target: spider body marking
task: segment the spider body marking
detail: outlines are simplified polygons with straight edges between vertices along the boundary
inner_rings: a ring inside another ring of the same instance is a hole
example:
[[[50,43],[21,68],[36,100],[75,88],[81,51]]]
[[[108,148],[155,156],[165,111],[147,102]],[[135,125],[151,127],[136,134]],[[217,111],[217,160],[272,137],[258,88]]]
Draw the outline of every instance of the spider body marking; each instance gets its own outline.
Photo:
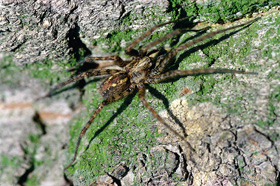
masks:
[[[106,60],[110,60],[120,67],[120,69],[89,69],[74,77],[55,86],[45,97],[52,96],[55,90],[59,89],[70,83],[81,80],[87,77],[105,75],[109,76],[102,81],[100,88],[100,94],[104,99],[98,106],[89,120],[82,129],[79,135],[77,142],[73,159],[65,168],[66,169],[72,165],[75,162],[80,142],[82,138],[98,114],[103,108],[105,106],[113,102],[126,97],[135,92],[137,93],[140,100],[156,119],[183,141],[184,141],[191,152],[194,151],[190,144],[187,142],[186,137],[181,135],[177,132],[162,119],[147,101],[145,98],[145,85],[148,84],[160,83],[171,78],[178,78],[203,74],[224,73],[254,74],[254,73],[228,69],[215,69],[211,68],[187,70],[172,70],[168,71],[168,67],[171,62],[174,61],[174,57],[181,51],[186,49],[204,40],[223,32],[244,26],[248,26],[260,18],[257,18],[242,24],[224,29],[207,33],[197,38],[186,43],[182,44],[175,48],[170,50],[158,49],[148,52],[152,47],[176,35],[188,32],[204,32],[209,28],[207,27],[199,30],[183,29],[178,29],[152,42],[138,51],[133,48],[146,37],[150,35],[153,31],[162,26],[184,20],[185,18],[180,20],[167,22],[153,27],[131,43],[125,50],[125,54],[132,56],[131,60],[126,61],[117,56],[97,57],[87,57],[84,61]]]

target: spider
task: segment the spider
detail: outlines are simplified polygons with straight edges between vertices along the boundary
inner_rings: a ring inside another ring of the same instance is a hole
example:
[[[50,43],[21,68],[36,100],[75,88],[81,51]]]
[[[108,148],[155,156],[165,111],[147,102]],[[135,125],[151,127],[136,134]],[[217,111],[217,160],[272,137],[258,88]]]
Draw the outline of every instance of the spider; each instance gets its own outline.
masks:
[[[45,97],[52,96],[55,90],[59,89],[70,83],[78,81],[88,77],[107,75],[107,76],[102,82],[100,88],[100,94],[104,99],[98,106],[87,123],[85,125],[80,132],[77,142],[74,155],[72,161],[63,169],[66,170],[75,162],[80,143],[82,138],[98,114],[106,105],[126,97],[134,93],[138,93],[138,97],[143,104],[151,113],[155,118],[188,145],[190,151],[194,151],[191,146],[186,140],[184,136],[181,135],[169,126],[147,101],[145,98],[145,85],[150,84],[160,83],[170,79],[206,74],[221,73],[227,73],[254,74],[251,72],[246,72],[237,70],[225,69],[216,69],[210,68],[187,70],[167,70],[170,64],[179,52],[188,48],[202,41],[224,32],[247,25],[248,26],[260,18],[254,19],[246,23],[220,30],[207,33],[189,42],[182,44],[175,48],[168,50],[162,48],[150,51],[148,50],[160,43],[176,35],[185,33],[186,32],[204,32],[209,28],[207,27],[199,30],[185,29],[178,29],[154,41],[138,50],[133,49],[137,44],[145,38],[153,33],[157,28],[186,19],[187,18],[171,21],[154,26],[125,48],[125,53],[133,58],[130,60],[123,60],[118,56],[96,57],[89,57],[85,58],[85,62],[93,62],[97,60],[105,60],[112,61],[121,68],[119,69],[88,69],[66,81],[57,84]]]

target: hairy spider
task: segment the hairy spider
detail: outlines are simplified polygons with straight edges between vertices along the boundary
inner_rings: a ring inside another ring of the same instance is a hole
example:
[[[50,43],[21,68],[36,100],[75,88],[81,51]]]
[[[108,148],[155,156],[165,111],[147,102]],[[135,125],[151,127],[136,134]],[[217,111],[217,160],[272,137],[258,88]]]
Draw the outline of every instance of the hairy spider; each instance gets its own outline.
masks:
[[[171,21],[157,25],[153,27],[131,43],[125,50],[125,54],[132,56],[131,60],[126,61],[117,56],[99,57],[87,57],[86,61],[94,62],[96,60],[111,60],[122,69],[88,69],[76,76],[55,86],[46,96],[51,96],[55,90],[63,87],[68,84],[82,79],[86,77],[98,76],[103,75],[108,75],[101,84],[100,93],[104,99],[95,110],[89,120],[85,125],[80,132],[77,142],[73,159],[65,168],[66,169],[73,164],[76,158],[80,142],[89,127],[103,107],[113,102],[124,98],[133,93],[138,93],[139,98],[144,105],[152,114],[155,118],[182,140],[186,143],[191,151],[193,150],[190,144],[186,141],[185,137],[179,134],[166,123],[148,103],[145,97],[145,85],[163,82],[171,78],[178,78],[203,74],[222,73],[228,73],[253,74],[250,72],[246,72],[237,70],[223,69],[215,69],[211,68],[187,70],[168,70],[168,66],[179,52],[192,46],[204,40],[223,32],[244,26],[249,25],[260,18],[257,18],[246,23],[220,30],[204,34],[204,35],[170,50],[161,49],[153,50],[150,52],[146,52],[151,48],[160,43],[176,35],[191,31],[196,32],[206,31],[208,27],[199,30],[183,29],[178,29],[152,42],[138,51],[133,48],[146,37],[153,33],[156,29],[165,25],[177,22],[183,20]]]

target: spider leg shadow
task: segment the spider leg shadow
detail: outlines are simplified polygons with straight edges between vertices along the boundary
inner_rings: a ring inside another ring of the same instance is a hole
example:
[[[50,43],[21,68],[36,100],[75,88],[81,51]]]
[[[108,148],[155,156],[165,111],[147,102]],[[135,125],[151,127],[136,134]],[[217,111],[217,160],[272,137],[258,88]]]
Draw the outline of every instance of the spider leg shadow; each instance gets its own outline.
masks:
[[[252,24],[249,24],[235,31],[233,31],[224,35],[218,39],[213,39],[209,38],[207,39],[211,39],[211,40],[203,44],[201,44],[186,50],[181,54],[175,62],[175,66],[174,64],[172,70],[174,69],[178,69],[179,64],[183,59],[188,57],[190,54],[195,52],[199,50],[200,49],[202,50],[212,45],[218,44],[219,43],[227,39],[231,36],[250,26]],[[215,60],[208,65],[208,67],[209,67],[214,64]],[[196,34],[195,37],[198,37]]]
[[[200,48],[198,47],[195,47],[191,48],[192,49],[186,51],[182,54],[181,54],[177,60],[174,59],[170,60],[174,62],[172,65],[171,61],[168,66],[167,64],[167,68],[169,68],[169,70],[173,70],[178,69],[179,63],[181,61],[185,58],[189,56],[191,52],[192,53],[195,52]],[[185,39],[181,44],[185,43],[189,41],[191,41],[196,38],[197,38],[205,33],[208,29],[208,27],[204,27],[207,29],[201,31],[190,37]],[[182,35],[176,35],[174,41],[172,41],[171,45],[170,43],[171,48],[174,48],[175,45],[178,44],[179,41]]]
[[[86,84],[84,79],[81,80],[76,82],[73,85],[65,87],[66,88],[62,88],[57,91],[58,90],[52,90],[45,95],[37,98],[34,100],[37,101],[47,98],[50,98],[63,92],[74,89],[78,87],[78,88],[82,93],[80,97],[80,101],[81,100],[84,92],[84,89],[83,89]]]
[[[80,97],[80,101],[81,101],[84,94],[84,87],[89,84],[94,82],[98,81],[104,77],[96,77],[92,79],[87,81],[84,79],[78,81],[74,83],[70,86],[67,86],[63,88],[56,90],[54,90],[50,92],[45,96],[37,98],[37,100],[40,100],[48,97],[52,97],[61,93],[64,92],[77,88],[78,88],[81,93]]]
[[[154,88],[148,85],[146,85],[146,87],[152,95],[161,100],[162,100],[163,103],[167,111],[167,112],[171,118],[176,122],[174,123],[177,123],[182,130],[183,132],[184,137],[188,137],[187,136],[186,130],[183,124],[173,113],[170,109],[169,106],[170,105],[168,100],[164,95]]]
[[[116,113],[114,113],[108,121],[99,129],[95,132],[93,137],[90,140],[86,148],[85,149],[86,152],[89,148],[92,142],[104,129],[108,127],[111,122],[120,114],[129,106],[133,99],[136,94],[136,92],[134,92],[134,93],[127,97],[126,97],[124,101],[118,109],[117,109]]]
[[[212,27],[205,27],[205,30],[202,30],[198,32],[192,36],[191,36],[187,38],[182,42],[180,43],[185,43],[189,41],[193,40],[193,39],[198,37],[205,33],[206,33],[207,30],[210,30],[208,29]],[[170,45],[172,48],[175,47],[176,43],[177,45],[179,41],[183,34],[179,34],[179,35],[174,36],[171,43],[170,44]]]
[[[72,67],[67,69],[68,72],[70,72],[76,71],[75,75],[76,74],[77,76],[77,72],[84,72],[90,69],[96,69],[98,68],[98,64],[94,62],[88,62],[84,60],[86,59],[81,60],[77,65],[76,65]]]

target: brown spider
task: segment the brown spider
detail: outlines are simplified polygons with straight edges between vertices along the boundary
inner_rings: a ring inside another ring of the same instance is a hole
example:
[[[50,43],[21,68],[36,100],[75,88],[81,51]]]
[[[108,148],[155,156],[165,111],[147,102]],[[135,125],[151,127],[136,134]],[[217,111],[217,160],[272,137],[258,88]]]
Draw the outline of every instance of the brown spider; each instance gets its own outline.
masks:
[[[176,35],[191,31],[195,32],[206,31],[209,27],[198,30],[182,29],[178,29],[152,42],[138,51],[133,48],[146,37],[158,28],[168,24],[183,20],[171,21],[157,25],[153,27],[134,41],[125,49],[125,53],[133,57],[131,60],[127,61],[122,60],[119,56],[97,57],[87,57],[86,61],[93,62],[96,60],[111,60],[122,69],[90,69],[66,81],[59,84],[46,95],[51,96],[55,90],[63,87],[68,84],[82,79],[88,77],[104,75],[108,75],[101,84],[100,93],[104,99],[93,113],[91,117],[81,131],[78,138],[73,159],[65,168],[65,170],[71,166],[76,159],[78,149],[82,138],[96,117],[103,107],[115,101],[119,100],[128,96],[134,92],[138,93],[139,98],[144,105],[151,112],[154,117],[183,141],[187,144],[190,149],[193,150],[191,146],[182,135],[178,133],[167,124],[148,103],[145,97],[145,84],[150,84],[159,83],[171,78],[178,78],[203,74],[222,73],[228,73],[253,74],[250,72],[246,72],[237,70],[223,69],[214,69],[210,68],[187,70],[177,70],[165,71],[169,64],[179,52],[192,46],[204,40],[214,36],[220,33],[250,24],[259,19],[257,18],[246,23],[220,30],[208,33],[194,40],[188,42],[168,51],[163,49],[158,49],[151,52],[146,52],[152,47]]]

